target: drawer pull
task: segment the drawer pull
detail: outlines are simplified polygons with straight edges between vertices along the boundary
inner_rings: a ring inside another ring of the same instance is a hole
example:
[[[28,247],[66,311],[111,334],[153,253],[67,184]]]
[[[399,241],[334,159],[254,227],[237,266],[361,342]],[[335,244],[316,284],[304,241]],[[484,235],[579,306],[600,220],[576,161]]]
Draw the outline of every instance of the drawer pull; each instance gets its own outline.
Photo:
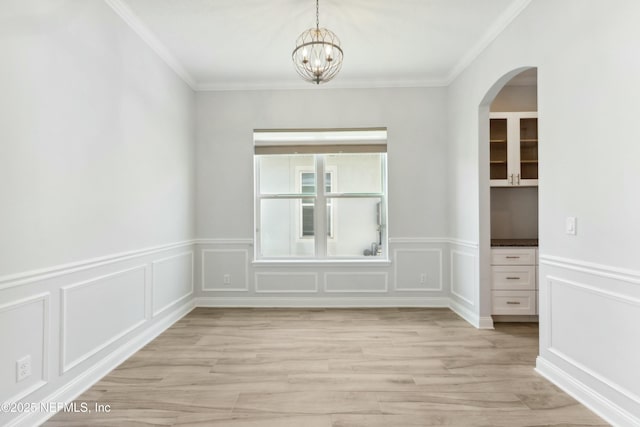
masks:
[[[516,301],[507,301],[506,303],[509,305],[520,305],[520,302]]]
[[[506,256],[506,259],[518,259],[521,257],[519,256]]]
[[[506,277],[507,280],[519,280],[522,278],[518,277]]]

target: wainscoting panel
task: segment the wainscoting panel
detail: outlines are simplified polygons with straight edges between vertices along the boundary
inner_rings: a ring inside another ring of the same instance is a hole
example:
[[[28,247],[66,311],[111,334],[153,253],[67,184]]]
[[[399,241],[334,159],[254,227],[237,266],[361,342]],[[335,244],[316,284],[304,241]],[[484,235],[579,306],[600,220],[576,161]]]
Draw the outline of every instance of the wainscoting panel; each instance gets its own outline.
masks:
[[[109,345],[146,322],[146,265],[139,266],[61,288],[61,373],[64,373],[88,359]]]
[[[453,250],[451,252],[451,294],[471,306],[475,306],[475,297],[477,290],[477,273],[476,268],[475,255],[470,253]]]
[[[184,299],[193,294],[193,272],[194,268],[193,263],[193,251],[182,253],[158,260],[152,263],[152,287],[153,315],[154,317],[184,300]]]
[[[249,288],[249,248],[242,249],[226,248],[220,249],[202,249],[201,265],[202,285],[202,291],[217,291],[222,292],[237,291],[246,292]]]
[[[311,272],[257,272],[255,275],[255,289],[256,293],[314,293],[318,292],[318,274]]]
[[[551,351],[575,365],[589,369],[594,376],[608,378],[610,382],[640,403],[640,368],[630,370],[626,368],[638,364],[640,360],[640,300],[600,289],[581,283],[565,280],[549,276],[551,334],[549,341]],[[614,333],[609,329],[612,324],[616,326]]]
[[[0,277],[0,391],[0,402],[28,402],[36,405],[72,401],[81,393],[190,311],[194,307],[193,286],[194,241],[189,240],[88,259]],[[0,411],[0,425],[11,427],[40,425],[53,413],[45,411],[16,413]],[[16,382],[16,361],[30,355],[31,365],[31,376]]]
[[[443,291],[442,260],[442,249],[420,248],[409,249],[408,247],[401,249],[395,249],[393,253],[394,273],[394,289],[397,291]]]
[[[540,256],[540,334],[541,352],[537,364],[537,370],[614,425],[640,425],[640,372],[638,365],[640,354],[640,273],[624,272],[613,267],[595,266],[580,261]]]
[[[0,402],[15,402],[45,385],[48,380],[49,351],[49,307],[50,293],[46,293],[15,301],[0,306],[0,345],[2,349],[0,353]],[[26,356],[30,357],[31,367],[31,376],[18,382],[16,362]]]
[[[233,238],[229,239],[197,239],[196,266],[201,284],[195,292],[198,304],[206,301],[206,306],[279,306],[312,306],[316,307],[361,306],[441,306],[448,305],[450,294],[449,282],[450,238],[399,238],[389,240],[390,260],[368,257],[361,260],[251,260],[254,249],[252,239]],[[354,296],[363,295],[359,300]]]
[[[353,272],[327,272],[325,276],[324,292],[328,293],[388,293],[388,274],[385,272],[361,272],[355,271]]]

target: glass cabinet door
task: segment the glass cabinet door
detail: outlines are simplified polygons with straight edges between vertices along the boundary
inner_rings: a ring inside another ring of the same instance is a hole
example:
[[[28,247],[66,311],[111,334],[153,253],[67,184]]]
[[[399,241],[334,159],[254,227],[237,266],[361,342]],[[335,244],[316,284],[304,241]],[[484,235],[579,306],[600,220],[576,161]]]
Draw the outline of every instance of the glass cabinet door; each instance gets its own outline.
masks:
[[[490,180],[507,180],[508,169],[507,168],[508,155],[507,138],[507,118],[495,118],[490,120]]]
[[[537,118],[520,118],[520,179],[525,180],[531,179],[536,180],[538,179],[538,122]]]

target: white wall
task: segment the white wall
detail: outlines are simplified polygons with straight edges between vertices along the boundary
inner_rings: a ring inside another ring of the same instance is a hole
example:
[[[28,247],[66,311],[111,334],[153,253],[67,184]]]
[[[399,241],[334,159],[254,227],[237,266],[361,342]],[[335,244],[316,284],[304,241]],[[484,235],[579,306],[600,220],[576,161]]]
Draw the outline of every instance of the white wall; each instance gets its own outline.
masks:
[[[354,89],[324,89],[311,87],[307,90],[206,92],[197,94],[197,168],[198,174],[197,233],[201,240],[197,275],[199,303],[217,305],[368,305],[409,305],[447,304],[449,268],[449,243],[446,238],[447,224],[446,187],[442,185],[446,170],[446,109],[444,88]],[[253,128],[327,128],[378,127],[388,127],[388,172],[390,257],[393,263],[363,264],[300,264],[261,265],[253,263]],[[224,284],[224,275],[230,275],[230,283]]]
[[[392,237],[445,236],[447,219],[446,210],[446,188],[441,185],[446,169],[444,160],[446,156],[445,133],[446,129],[445,92],[444,88],[396,89],[313,89],[291,91],[202,92],[197,94],[197,150],[198,172],[197,233],[200,238],[251,238],[253,234],[253,148],[252,131],[256,128],[319,128],[388,126],[389,210],[389,232]]]
[[[194,171],[193,152],[189,145],[193,138],[194,94],[102,0],[81,1],[55,0],[29,1],[3,1],[0,11],[2,31],[0,35],[3,76],[0,80],[0,190],[3,202],[0,212],[0,276],[99,256],[172,242],[194,237]]]
[[[479,105],[490,102],[498,88],[491,88],[504,75],[521,67],[538,66],[538,107],[540,119],[540,294],[541,350],[537,368],[617,425],[640,425],[640,382],[632,375],[640,358],[640,327],[634,319],[640,318],[640,265],[635,237],[640,235],[640,222],[633,220],[640,209],[640,198],[636,197],[640,176],[637,160],[640,155],[640,128],[635,124],[640,113],[639,57],[636,53],[640,31],[635,18],[640,15],[640,3],[633,0],[599,2],[535,0],[449,88],[450,191],[451,236],[480,243],[479,260],[483,262],[483,251],[487,251],[488,148],[478,143],[481,138],[488,138],[487,128],[479,120]],[[482,316],[488,315],[488,277],[481,273],[477,300],[467,307]],[[564,234],[564,223],[567,216],[578,217],[578,235],[572,236]],[[486,118],[487,104],[481,111]]]
[[[195,217],[194,142],[195,97],[193,91],[101,0],[9,0],[0,7],[0,51],[2,55],[0,86],[0,301],[0,401],[61,402],[74,397],[192,307]],[[1,414],[0,425],[33,425],[50,414]],[[22,382],[16,382],[15,361],[30,354],[33,375]]]

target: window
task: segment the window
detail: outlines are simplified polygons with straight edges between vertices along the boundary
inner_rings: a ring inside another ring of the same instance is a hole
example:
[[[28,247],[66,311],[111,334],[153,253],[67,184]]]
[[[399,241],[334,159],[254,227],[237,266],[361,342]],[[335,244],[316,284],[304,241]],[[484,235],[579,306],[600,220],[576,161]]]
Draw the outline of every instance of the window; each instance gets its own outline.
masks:
[[[256,215],[256,259],[369,259],[373,257],[386,258],[386,130],[384,143],[326,144],[327,134],[296,136],[304,141],[296,140],[296,144],[283,144],[279,141],[259,139],[265,135],[253,135],[256,142],[255,166],[256,174]],[[295,137],[288,133],[278,139]]]
[[[300,219],[301,229],[300,227],[300,236],[304,238],[305,237],[314,236],[314,201],[310,198],[301,200]],[[301,188],[301,193],[308,193],[315,194],[316,177],[314,172],[301,172],[300,176]],[[332,218],[333,214],[331,203],[329,201],[327,205],[327,215],[328,227],[327,232],[329,237],[333,236]],[[330,171],[325,174],[325,193],[331,193],[332,183],[332,178],[333,174]]]

